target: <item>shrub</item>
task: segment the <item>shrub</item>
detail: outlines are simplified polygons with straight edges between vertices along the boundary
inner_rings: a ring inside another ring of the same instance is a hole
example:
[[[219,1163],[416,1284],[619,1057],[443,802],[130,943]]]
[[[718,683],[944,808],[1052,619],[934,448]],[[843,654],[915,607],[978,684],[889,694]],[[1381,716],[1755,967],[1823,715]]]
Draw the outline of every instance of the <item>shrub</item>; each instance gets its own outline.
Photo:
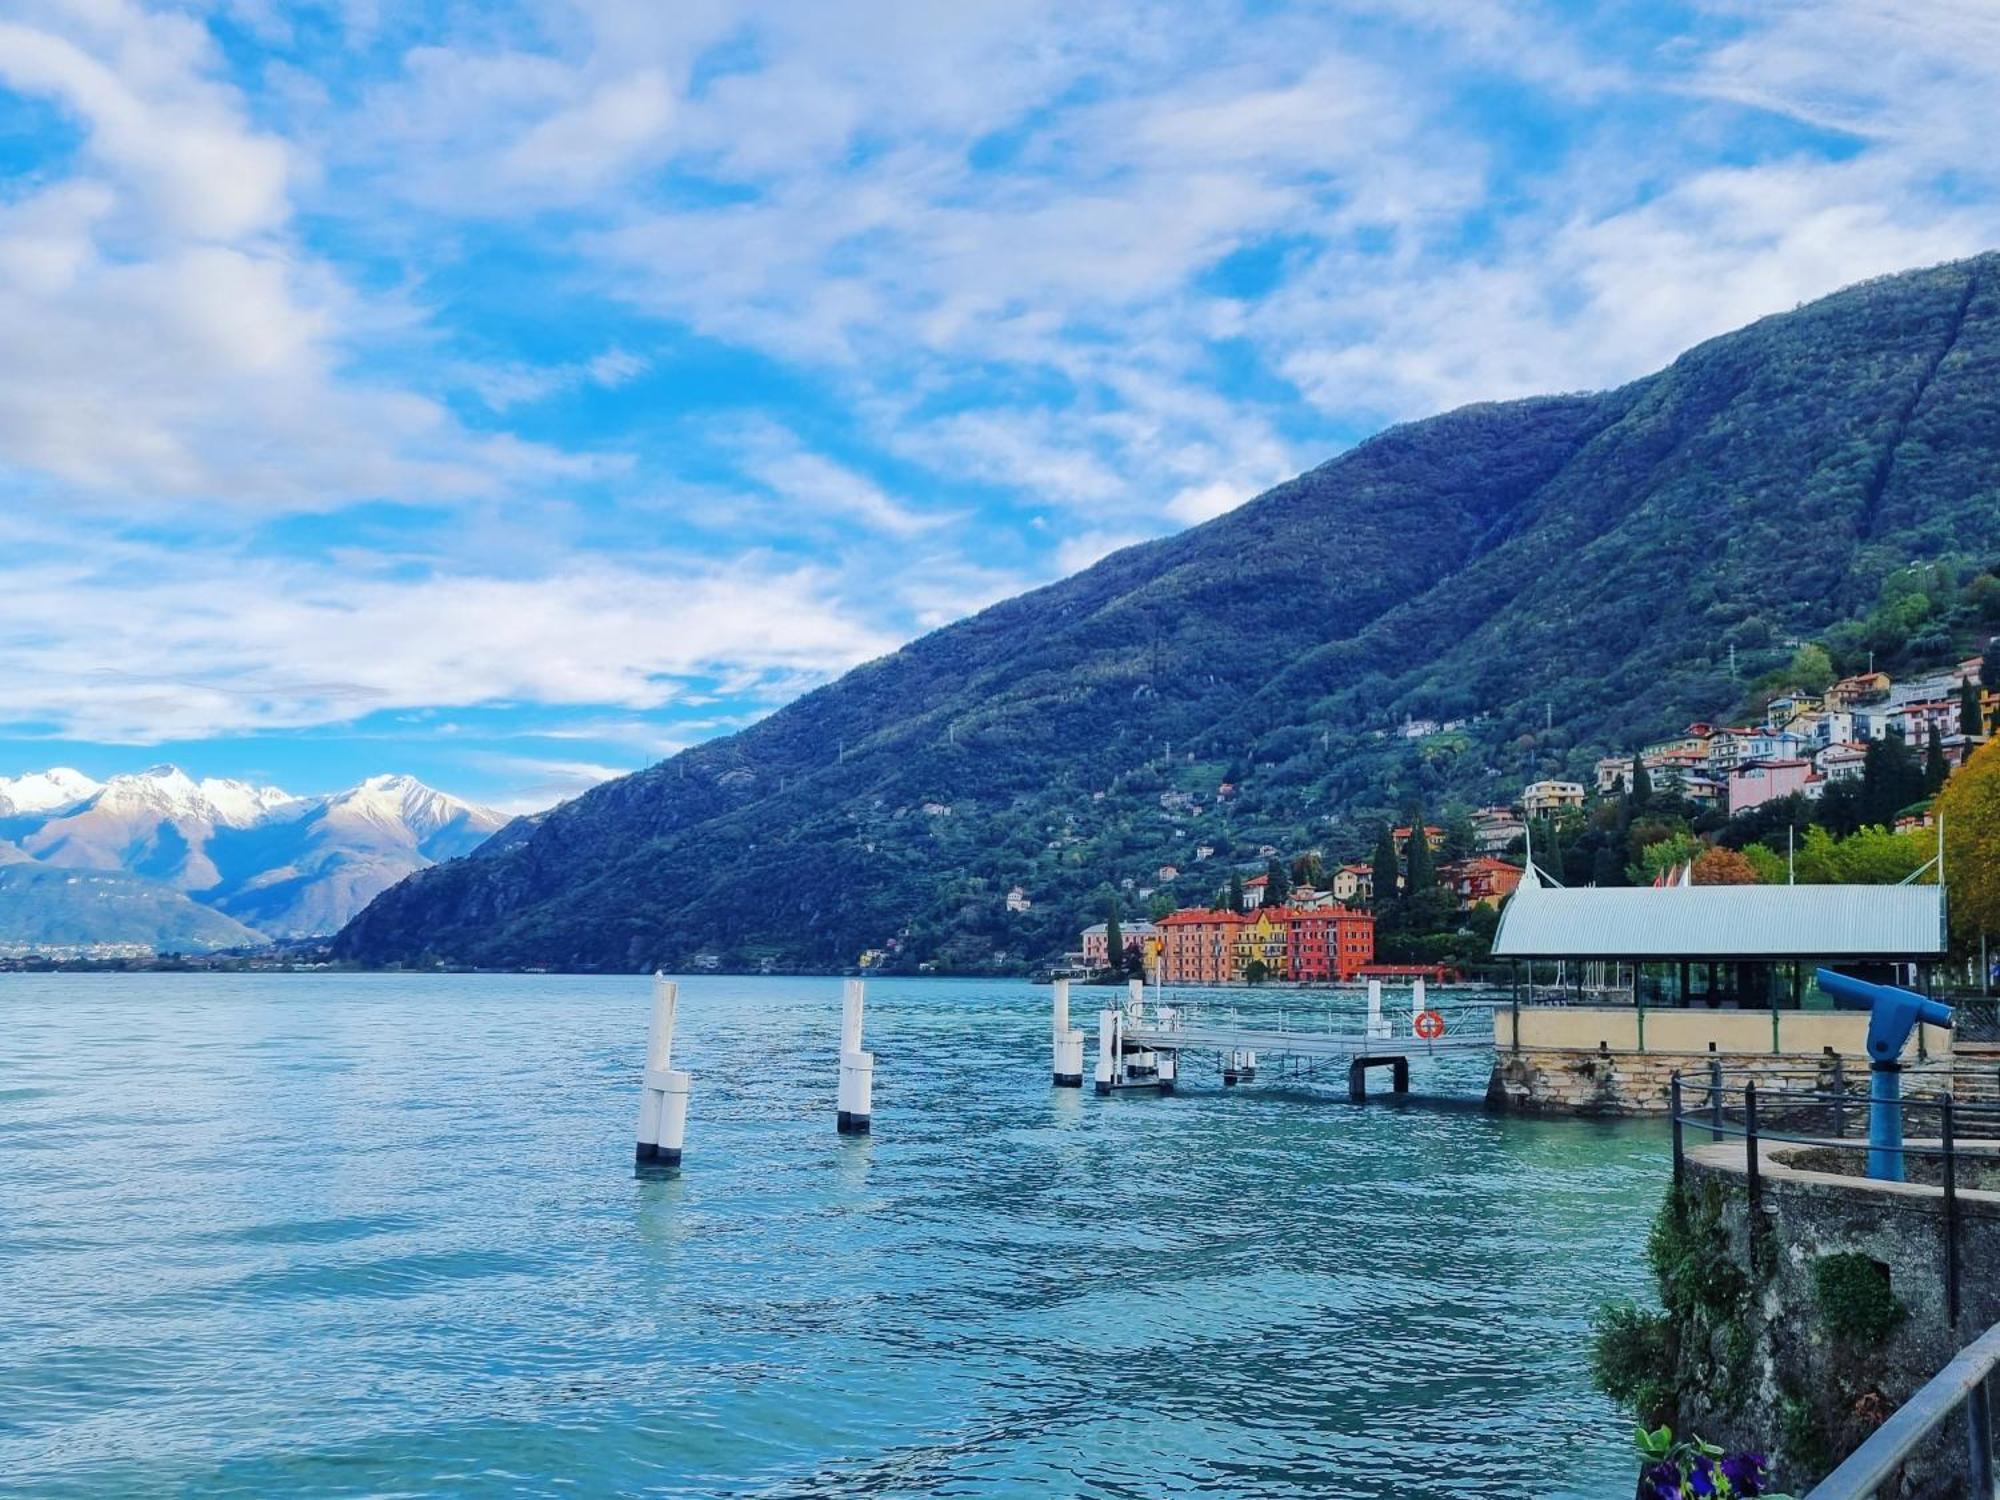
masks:
[[[1629,1303],[1602,1306],[1593,1321],[1592,1378],[1599,1390],[1631,1411],[1641,1424],[1652,1427],[1670,1422],[1675,1415],[1674,1353],[1671,1317],[1665,1313],[1651,1313]]]
[[[1820,1323],[1832,1337],[1858,1346],[1879,1343],[1905,1319],[1908,1309],[1894,1296],[1888,1266],[1859,1253],[1840,1252],[1819,1257],[1813,1265],[1813,1282]]]

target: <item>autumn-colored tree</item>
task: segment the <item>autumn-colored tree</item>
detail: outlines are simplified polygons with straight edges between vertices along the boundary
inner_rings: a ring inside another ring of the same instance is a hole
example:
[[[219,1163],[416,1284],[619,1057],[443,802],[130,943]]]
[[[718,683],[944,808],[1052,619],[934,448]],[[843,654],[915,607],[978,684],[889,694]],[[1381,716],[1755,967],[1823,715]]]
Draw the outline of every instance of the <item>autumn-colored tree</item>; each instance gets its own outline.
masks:
[[[1946,875],[1950,916],[1956,934],[1972,940],[1980,933],[2000,933],[2000,740],[1981,746],[1949,780],[1935,805],[1944,820]]]
[[[1696,856],[1692,866],[1692,883],[1699,886],[1718,885],[1745,885],[1759,883],[1758,870],[1751,860],[1741,852],[1724,847],[1711,847]]]

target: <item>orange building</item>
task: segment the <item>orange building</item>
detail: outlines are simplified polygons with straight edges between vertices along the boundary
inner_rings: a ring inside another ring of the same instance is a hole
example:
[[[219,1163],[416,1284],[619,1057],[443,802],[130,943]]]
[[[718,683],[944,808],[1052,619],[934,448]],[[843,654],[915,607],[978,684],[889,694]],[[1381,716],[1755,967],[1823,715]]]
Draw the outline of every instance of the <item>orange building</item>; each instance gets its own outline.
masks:
[[[1299,981],[1345,982],[1354,978],[1359,968],[1373,960],[1375,919],[1372,913],[1337,906],[1313,909],[1286,909],[1289,977]]]
[[[1218,909],[1191,909],[1174,912],[1156,923],[1163,984],[1241,984],[1251,960],[1261,961],[1268,977],[1311,982],[1346,982],[1374,957],[1374,915],[1338,905],[1311,909],[1283,907],[1247,914]]]
[[[1489,857],[1476,857],[1440,866],[1439,877],[1455,895],[1461,908],[1466,910],[1477,905],[1498,906],[1517,888],[1523,878],[1523,867]]]
[[[1237,933],[1250,921],[1246,915],[1221,909],[1186,909],[1173,912],[1154,924],[1160,945],[1160,979],[1166,984],[1219,984],[1231,982],[1234,976]]]

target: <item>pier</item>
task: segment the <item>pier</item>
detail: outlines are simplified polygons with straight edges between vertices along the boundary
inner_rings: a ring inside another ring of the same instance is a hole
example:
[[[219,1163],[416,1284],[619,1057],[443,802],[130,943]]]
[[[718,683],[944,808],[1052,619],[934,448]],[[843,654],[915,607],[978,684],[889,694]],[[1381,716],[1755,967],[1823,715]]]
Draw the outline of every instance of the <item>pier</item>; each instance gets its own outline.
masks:
[[[1301,1025],[1294,1025],[1291,1007],[1281,1010],[1275,1024],[1267,1017],[1242,1017],[1238,1009],[1169,1003],[1156,997],[1150,1009],[1137,987],[1121,1009],[1101,1011],[1097,1093],[1143,1087],[1171,1093],[1182,1076],[1181,1054],[1213,1054],[1224,1085],[1253,1081],[1259,1070],[1313,1074],[1346,1066],[1350,1098],[1358,1102],[1367,1097],[1367,1074],[1382,1068],[1391,1072],[1391,1093],[1407,1093],[1412,1060],[1473,1052],[1490,1053],[1494,1046],[1493,1012],[1507,1003],[1489,998],[1457,999],[1433,1006],[1420,979],[1409,988],[1407,1008],[1385,1009],[1380,981],[1368,984],[1366,1012],[1343,1012],[1311,1003],[1298,1008]],[[1325,1025],[1310,1024],[1315,1017],[1325,1017]]]

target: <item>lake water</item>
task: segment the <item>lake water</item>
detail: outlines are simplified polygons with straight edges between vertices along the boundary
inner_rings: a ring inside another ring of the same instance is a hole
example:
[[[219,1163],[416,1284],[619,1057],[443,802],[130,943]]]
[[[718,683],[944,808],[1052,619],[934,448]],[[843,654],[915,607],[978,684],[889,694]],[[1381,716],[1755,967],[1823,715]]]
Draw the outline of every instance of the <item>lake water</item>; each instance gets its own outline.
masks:
[[[0,976],[0,1492],[61,1495],[595,1495],[1590,1496],[1630,1494],[1629,1428],[1584,1374],[1588,1315],[1600,1299],[1644,1293],[1643,1232],[1668,1175],[1663,1128],[1493,1119],[1476,1110],[1482,1063],[1419,1064],[1413,1087],[1460,1103],[1351,1106],[1339,1076],[1321,1090],[1270,1081],[1227,1092],[1198,1064],[1177,1099],[1099,1098],[1048,1088],[1048,990],[1008,982],[878,981],[869,985],[868,1042],[877,1055],[875,1135],[843,1140],[832,1129],[839,981],[700,978],[683,983],[676,1063],[695,1074],[685,1170],[675,1181],[635,1182],[630,1157],[650,992],[638,977]]]

